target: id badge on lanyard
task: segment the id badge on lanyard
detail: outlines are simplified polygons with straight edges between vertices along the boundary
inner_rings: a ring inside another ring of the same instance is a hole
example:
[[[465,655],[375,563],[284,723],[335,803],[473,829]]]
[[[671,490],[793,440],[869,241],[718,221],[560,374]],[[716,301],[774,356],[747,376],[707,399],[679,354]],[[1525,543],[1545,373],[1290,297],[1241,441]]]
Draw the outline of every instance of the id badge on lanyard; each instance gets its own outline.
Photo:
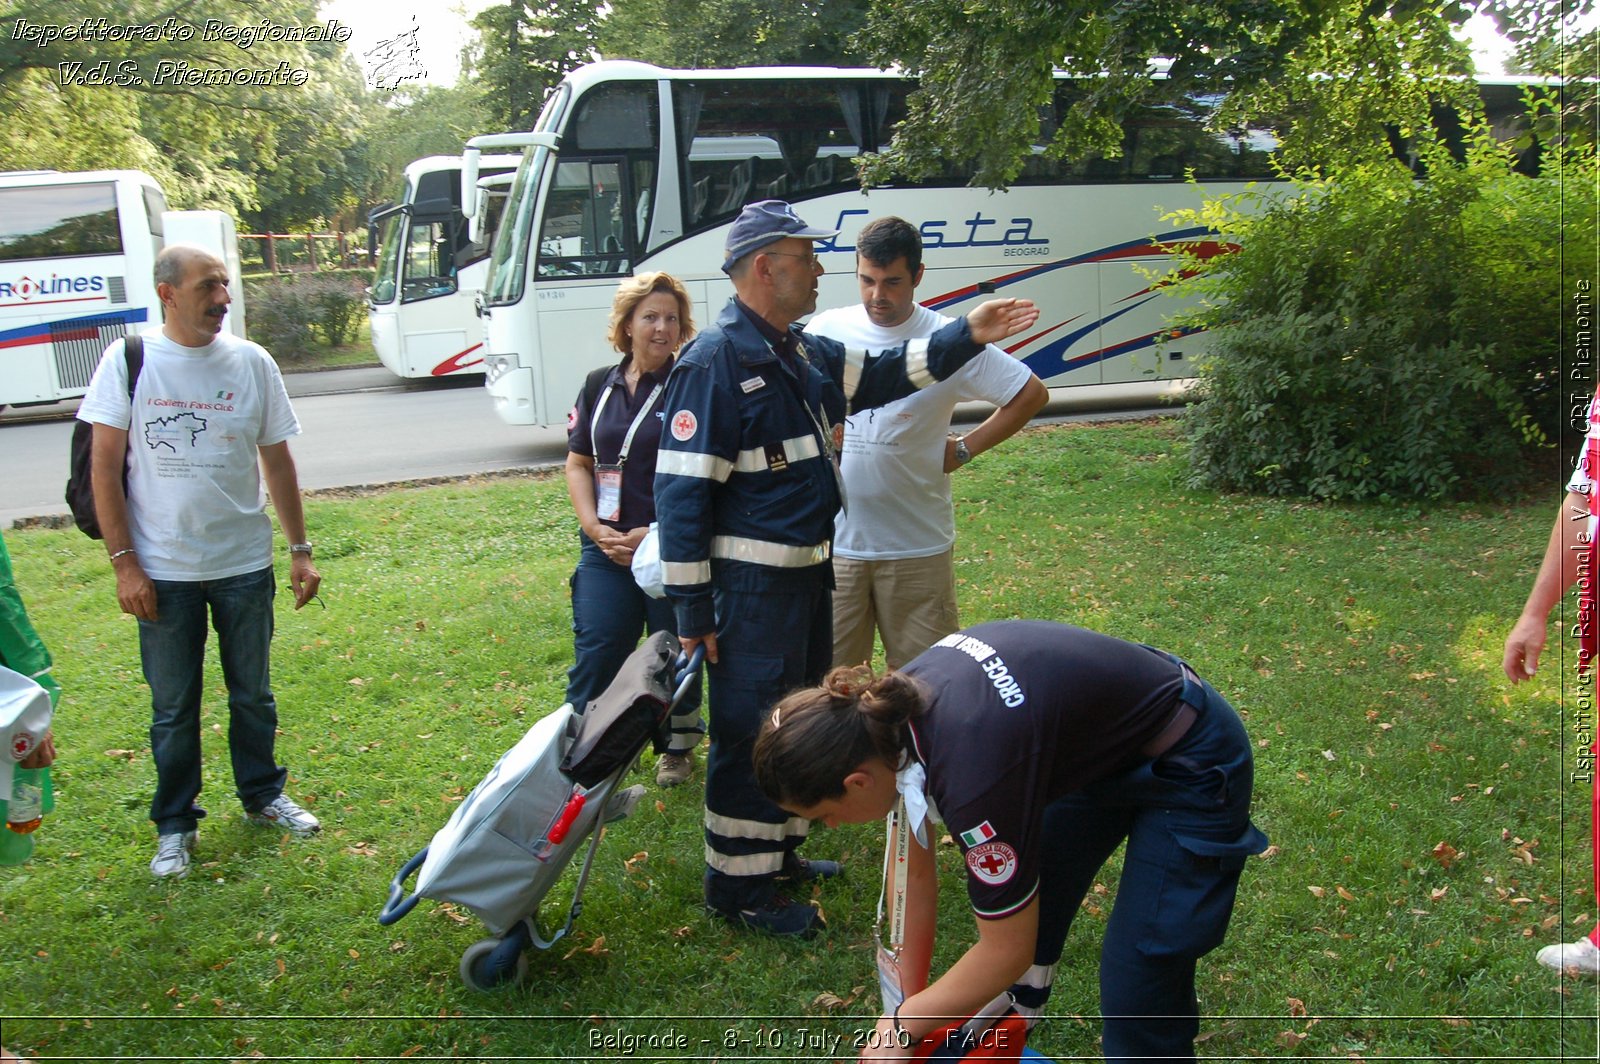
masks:
[[[656,401],[664,388],[664,383],[657,383],[651,391],[632,422],[623,440],[616,464],[595,464],[596,506],[597,518],[603,521],[616,522],[621,520],[622,484],[623,469],[635,434],[650,415]],[[594,438],[594,427],[611,393],[609,389],[601,393],[590,421],[591,451],[598,455],[598,446]]]
[[[619,521],[621,517],[621,499],[623,467],[619,465],[596,465],[595,472],[597,518],[603,521]]]

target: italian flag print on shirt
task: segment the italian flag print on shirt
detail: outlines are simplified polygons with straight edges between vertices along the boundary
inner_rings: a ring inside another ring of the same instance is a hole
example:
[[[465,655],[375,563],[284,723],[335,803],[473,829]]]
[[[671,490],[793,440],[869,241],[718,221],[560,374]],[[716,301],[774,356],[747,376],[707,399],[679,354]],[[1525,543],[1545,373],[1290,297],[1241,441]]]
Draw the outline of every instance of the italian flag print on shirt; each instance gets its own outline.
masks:
[[[973,829],[960,834],[960,839],[965,847],[970,848],[992,839],[996,834],[989,821],[985,820]]]

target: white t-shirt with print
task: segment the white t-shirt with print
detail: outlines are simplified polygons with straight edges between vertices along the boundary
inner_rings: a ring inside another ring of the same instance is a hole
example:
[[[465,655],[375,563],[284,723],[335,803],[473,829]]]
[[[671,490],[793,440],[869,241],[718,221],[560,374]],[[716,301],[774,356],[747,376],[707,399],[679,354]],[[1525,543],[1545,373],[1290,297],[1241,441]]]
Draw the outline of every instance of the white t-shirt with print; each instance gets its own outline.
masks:
[[[182,347],[157,328],[144,332],[144,359],[130,410],[123,340],[114,341],[103,355],[78,412],[77,419],[129,430],[128,516],[133,546],[145,573],[153,579],[180,581],[212,580],[258,571],[272,564],[272,532],[261,481],[258,448],[279,443],[301,432],[276,363],[261,346],[223,332],[205,348]]]
[[[992,344],[954,375],[895,402],[850,416],[846,422],[841,464],[849,506],[836,517],[833,553],[848,558],[867,560],[928,557],[951,549],[956,535],[948,475],[943,470],[946,439],[955,405],[965,401],[984,401],[1000,407],[1017,395],[1032,377],[1029,368]],[[819,312],[806,327],[806,332],[827,336],[851,347],[878,350],[929,336],[953,319],[917,304],[906,321],[889,329],[874,324],[861,304]]]

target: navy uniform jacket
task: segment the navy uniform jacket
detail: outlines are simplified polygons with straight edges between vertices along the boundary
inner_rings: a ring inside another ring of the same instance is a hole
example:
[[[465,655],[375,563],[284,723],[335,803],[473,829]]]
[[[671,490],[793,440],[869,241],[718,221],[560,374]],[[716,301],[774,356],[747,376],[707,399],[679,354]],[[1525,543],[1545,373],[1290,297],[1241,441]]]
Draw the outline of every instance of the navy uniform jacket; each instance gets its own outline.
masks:
[[[800,325],[789,326],[802,358],[795,367],[785,363],[736,302],[730,301],[713,325],[697,335],[680,356],[669,377],[664,404],[665,417],[654,490],[666,591],[674,606],[680,635],[693,638],[716,630],[711,590],[714,566],[720,586],[755,589],[792,579],[807,584],[829,579],[833,522],[842,502],[834,455],[834,430],[849,412],[885,404],[953,374],[980,351],[962,317],[926,340],[915,340],[879,355],[848,349],[827,337],[801,336]]]

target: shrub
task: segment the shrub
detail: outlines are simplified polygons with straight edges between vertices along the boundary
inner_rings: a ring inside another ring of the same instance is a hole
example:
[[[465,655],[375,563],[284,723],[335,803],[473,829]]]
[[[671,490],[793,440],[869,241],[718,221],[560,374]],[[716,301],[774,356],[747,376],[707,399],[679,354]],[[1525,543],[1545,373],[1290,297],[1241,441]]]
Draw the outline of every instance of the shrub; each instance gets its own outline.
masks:
[[[1553,397],[1561,388],[1562,294],[1577,282],[1562,278],[1563,185],[1593,188],[1594,157],[1567,164],[1572,172],[1531,179],[1514,174],[1498,148],[1481,141],[1461,164],[1435,158],[1425,181],[1398,164],[1359,166],[1330,181],[1308,181],[1297,198],[1260,192],[1210,203],[1188,217],[1238,240],[1240,251],[1211,261],[1193,283],[1204,297],[1196,322],[1211,331],[1210,353],[1199,365],[1198,401],[1188,413],[1192,481],[1213,487],[1343,499],[1439,497],[1493,489],[1522,470],[1520,453],[1552,437],[1566,410]],[[1577,263],[1593,262],[1593,210],[1586,228],[1566,219],[1566,256]]]
[[[305,307],[296,288],[281,278],[274,277],[247,283],[246,330],[249,338],[265,347],[282,366],[304,360],[310,356],[314,340]]]
[[[298,275],[295,283],[310,313],[311,322],[330,346],[340,347],[351,339],[366,311],[364,288],[368,274],[358,271],[325,271]]]
[[[251,339],[265,346],[281,364],[307,360],[319,334],[325,345],[337,347],[351,340],[365,311],[364,286],[367,274],[360,271],[322,271],[314,273],[287,274],[248,283],[247,330]]]

